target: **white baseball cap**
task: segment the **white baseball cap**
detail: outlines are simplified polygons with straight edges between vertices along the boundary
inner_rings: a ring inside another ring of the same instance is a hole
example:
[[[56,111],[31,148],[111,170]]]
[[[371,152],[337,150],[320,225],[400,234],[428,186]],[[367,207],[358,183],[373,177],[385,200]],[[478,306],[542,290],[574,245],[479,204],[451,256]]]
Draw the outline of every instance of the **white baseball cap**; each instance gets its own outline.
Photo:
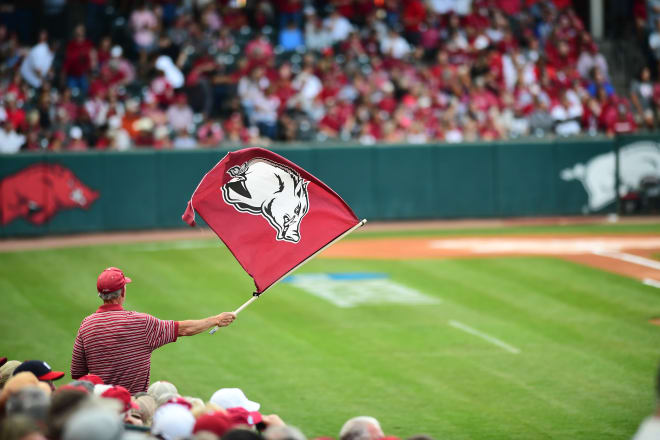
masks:
[[[183,74],[180,69],[176,66],[170,57],[165,55],[160,55],[156,60],[155,64],[155,68],[163,72],[173,88],[177,89],[183,86],[185,82],[185,78]]]
[[[195,423],[195,419],[191,412],[185,406],[177,404],[166,404],[157,409],[153,417],[151,432],[154,435],[160,436],[166,440],[172,440],[189,437],[192,433]]]
[[[258,411],[260,407],[259,403],[248,400],[242,390],[238,388],[223,388],[216,391],[211,397],[210,402],[226,409],[241,407],[250,412]]]
[[[104,392],[113,387],[111,386],[113,385],[99,384],[98,384],[94,386],[93,394],[97,396],[101,396]]]

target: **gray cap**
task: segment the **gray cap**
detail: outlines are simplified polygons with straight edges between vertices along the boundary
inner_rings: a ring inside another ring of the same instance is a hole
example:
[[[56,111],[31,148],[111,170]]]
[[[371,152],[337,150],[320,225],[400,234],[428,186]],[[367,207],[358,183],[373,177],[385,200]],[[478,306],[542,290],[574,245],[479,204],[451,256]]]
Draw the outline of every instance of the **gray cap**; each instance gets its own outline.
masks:
[[[87,408],[79,411],[67,422],[62,439],[65,440],[121,440],[124,430],[122,421],[118,414],[106,409],[98,408]]]
[[[50,404],[50,397],[41,388],[34,386],[29,386],[20,390],[16,393],[10,396],[6,404],[6,412],[8,416],[15,415],[23,415],[28,416],[34,420],[41,421],[45,420],[47,415]]]

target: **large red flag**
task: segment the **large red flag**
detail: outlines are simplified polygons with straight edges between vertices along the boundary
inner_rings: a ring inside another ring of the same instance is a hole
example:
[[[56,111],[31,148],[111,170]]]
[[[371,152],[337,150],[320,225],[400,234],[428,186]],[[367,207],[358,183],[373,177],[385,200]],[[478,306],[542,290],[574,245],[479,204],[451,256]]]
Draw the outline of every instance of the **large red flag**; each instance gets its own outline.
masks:
[[[247,273],[254,279],[257,294],[261,293],[287,273],[313,255],[326,245],[357,225],[359,221],[349,206],[331,189],[317,178],[288,160],[270,151],[260,148],[248,148],[228,153],[213,169],[206,174],[193,194],[182,217],[185,222],[194,227],[195,212],[199,214],[226,245]]]

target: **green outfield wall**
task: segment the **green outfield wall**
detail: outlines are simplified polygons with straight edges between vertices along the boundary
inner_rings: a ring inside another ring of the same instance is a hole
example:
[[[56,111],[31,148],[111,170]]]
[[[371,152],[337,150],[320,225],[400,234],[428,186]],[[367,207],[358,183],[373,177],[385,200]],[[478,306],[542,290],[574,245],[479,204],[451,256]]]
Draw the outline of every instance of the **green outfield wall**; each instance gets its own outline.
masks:
[[[305,168],[338,192],[353,208],[359,217],[375,220],[573,215],[614,212],[616,208],[616,150],[622,146],[643,142],[657,146],[654,138],[631,137],[618,139],[597,139],[504,143],[412,146],[326,146],[274,148],[276,152]],[[187,201],[205,172],[221,159],[228,150],[97,152],[0,156],[0,205],[3,212],[0,237],[91,231],[184,227],[181,217]],[[63,202],[51,200],[56,187],[63,184],[44,177],[36,193],[23,194],[24,188],[35,184],[20,181],[23,172],[38,163],[57,164],[70,170],[80,182],[98,194],[98,198],[86,209],[75,207],[56,208],[49,220],[39,222],[38,212]],[[25,215],[25,204],[30,206]]]

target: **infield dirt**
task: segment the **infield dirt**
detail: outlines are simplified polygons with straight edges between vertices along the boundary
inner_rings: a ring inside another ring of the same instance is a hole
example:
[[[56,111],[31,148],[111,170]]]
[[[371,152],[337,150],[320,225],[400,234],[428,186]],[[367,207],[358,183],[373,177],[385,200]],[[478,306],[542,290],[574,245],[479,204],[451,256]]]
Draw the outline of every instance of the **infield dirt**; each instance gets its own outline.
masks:
[[[660,282],[660,262],[652,261],[653,255],[660,253],[660,234],[588,235],[553,234],[508,236],[499,234],[495,236],[366,238],[341,241],[322,252],[321,258],[410,259],[423,258],[493,258],[505,256],[552,256],[641,280],[650,279]],[[0,240],[0,251],[6,252],[36,249],[46,249],[104,244],[133,243],[179,240],[209,239],[216,236],[207,228],[104,233]],[[369,223],[365,229],[369,231],[401,231],[431,229],[444,229],[491,228],[519,226],[606,224],[612,219],[605,217],[556,217],[546,218],[396,222]],[[656,223],[660,221],[657,217],[618,220],[624,223]],[[635,255],[647,261],[631,262],[621,258],[622,254]]]
[[[660,236],[648,235],[605,236],[583,235],[502,236],[491,237],[409,238],[389,238],[367,239],[339,242],[323,252],[322,258],[412,259],[417,258],[461,258],[517,256],[552,256],[642,280],[647,279],[660,280],[660,262],[657,262],[658,269],[650,266],[656,266],[650,259],[654,253],[660,253]],[[649,260],[648,265],[621,260],[622,254],[635,255]]]

